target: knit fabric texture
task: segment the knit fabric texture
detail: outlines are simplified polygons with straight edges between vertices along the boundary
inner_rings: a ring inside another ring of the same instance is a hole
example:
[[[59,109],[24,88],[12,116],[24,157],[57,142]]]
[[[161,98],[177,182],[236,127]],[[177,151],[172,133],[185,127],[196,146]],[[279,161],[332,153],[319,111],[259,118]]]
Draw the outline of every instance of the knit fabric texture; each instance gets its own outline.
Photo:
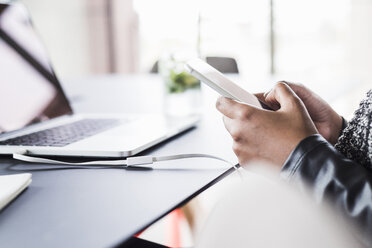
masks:
[[[359,108],[355,112],[353,117],[341,134],[335,146],[336,149],[340,152],[346,157],[356,162],[370,170],[372,170],[372,90],[369,90],[367,94],[367,98],[361,101]]]

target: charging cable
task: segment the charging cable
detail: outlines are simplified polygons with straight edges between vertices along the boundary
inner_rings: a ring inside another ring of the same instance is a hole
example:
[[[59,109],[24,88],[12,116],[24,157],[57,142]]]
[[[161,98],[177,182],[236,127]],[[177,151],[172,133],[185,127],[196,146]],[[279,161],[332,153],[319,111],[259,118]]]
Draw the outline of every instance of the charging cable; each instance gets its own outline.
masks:
[[[205,154],[199,154],[195,153],[189,154],[182,154],[166,156],[141,156],[129,157],[125,159],[119,160],[101,160],[85,162],[69,162],[58,160],[37,157],[26,155],[28,150],[24,150],[13,154],[14,159],[26,162],[35,163],[63,165],[68,165],[73,167],[70,168],[97,168],[97,166],[111,166],[120,167],[126,169],[133,168],[154,169],[153,164],[156,162],[168,161],[175,160],[191,158],[208,158],[217,160],[222,161],[230,165],[236,169],[236,170],[240,167],[239,164],[235,165],[228,161],[222,158],[216,156]]]

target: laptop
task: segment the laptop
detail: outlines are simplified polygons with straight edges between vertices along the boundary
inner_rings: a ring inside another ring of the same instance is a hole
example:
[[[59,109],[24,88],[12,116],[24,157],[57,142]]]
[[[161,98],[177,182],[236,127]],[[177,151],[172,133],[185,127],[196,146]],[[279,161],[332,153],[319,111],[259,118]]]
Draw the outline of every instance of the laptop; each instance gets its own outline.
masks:
[[[69,156],[90,157],[127,157],[138,153],[196,125],[198,118],[194,116],[172,119],[162,115],[94,115],[82,115],[74,114],[70,104],[54,71],[45,48],[33,28],[28,12],[22,4],[17,3],[0,3],[0,154],[9,154],[21,152],[33,155]]]

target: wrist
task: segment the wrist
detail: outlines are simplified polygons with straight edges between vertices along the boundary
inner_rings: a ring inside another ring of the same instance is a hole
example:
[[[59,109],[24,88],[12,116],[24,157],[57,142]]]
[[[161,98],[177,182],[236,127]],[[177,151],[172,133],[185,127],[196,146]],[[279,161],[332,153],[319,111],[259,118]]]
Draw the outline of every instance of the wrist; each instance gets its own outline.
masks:
[[[335,120],[333,122],[334,128],[333,130],[331,138],[330,136],[329,142],[333,145],[337,142],[338,139],[344,128],[344,121],[345,121],[343,117],[337,114],[335,114]]]
[[[281,166],[278,167],[281,168],[290,155],[297,146],[309,137],[320,134],[315,131],[312,131],[304,133],[300,135],[299,135],[285,146],[287,149],[282,151],[282,157],[281,157],[279,162],[281,162],[277,164]]]
[[[341,129],[339,133],[339,135],[340,137],[342,133],[348,124],[348,122],[344,119],[345,118],[341,116],[342,120],[342,124]]]

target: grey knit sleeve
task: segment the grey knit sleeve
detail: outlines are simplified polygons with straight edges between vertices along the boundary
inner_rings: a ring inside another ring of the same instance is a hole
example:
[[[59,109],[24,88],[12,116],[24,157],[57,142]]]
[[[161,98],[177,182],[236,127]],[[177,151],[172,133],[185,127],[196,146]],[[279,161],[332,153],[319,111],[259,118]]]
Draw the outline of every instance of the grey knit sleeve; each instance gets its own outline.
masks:
[[[335,146],[336,149],[340,152],[346,157],[354,161],[368,169],[372,170],[372,90],[367,92],[367,96],[360,104],[359,108],[355,111],[354,116],[344,129],[341,134]]]

